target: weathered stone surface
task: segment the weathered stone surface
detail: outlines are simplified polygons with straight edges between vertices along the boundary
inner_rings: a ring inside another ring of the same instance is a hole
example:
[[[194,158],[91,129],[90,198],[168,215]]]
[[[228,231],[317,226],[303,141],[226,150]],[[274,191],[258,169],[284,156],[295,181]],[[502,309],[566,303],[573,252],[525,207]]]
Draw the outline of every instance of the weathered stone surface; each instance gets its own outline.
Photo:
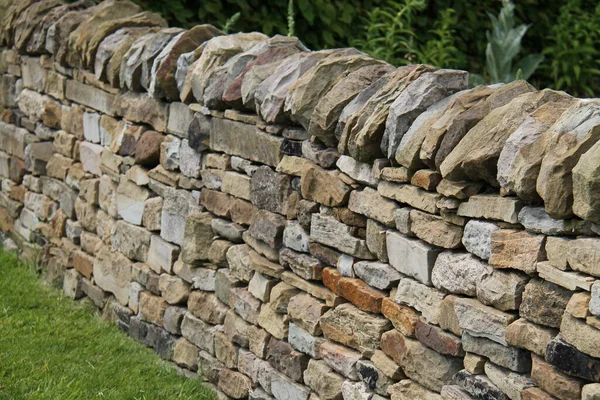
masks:
[[[351,188],[345,183],[337,177],[335,173],[329,172],[314,165],[310,165],[303,169],[301,173],[301,188],[302,196],[305,198],[327,206],[340,206],[345,204],[348,200]]]
[[[419,240],[408,238],[392,231],[387,231],[386,240],[390,265],[401,273],[412,277],[425,284],[431,284],[431,275],[437,256],[442,250],[431,246]]]
[[[308,400],[310,392],[307,388],[294,382],[280,373],[274,371],[271,377],[271,386],[270,388],[273,395],[277,400],[282,400],[286,399],[293,400]]]
[[[491,235],[500,228],[494,223],[477,220],[469,220],[464,228],[464,233],[462,238],[462,242],[466,249],[466,250],[480,258],[486,260],[490,258],[491,254],[491,244],[492,240]]]
[[[599,397],[600,395],[600,384],[594,383],[596,384],[588,384],[584,386],[583,385],[582,394],[582,400],[593,400]]]
[[[248,231],[248,234],[274,248],[279,248],[282,244],[283,234],[286,224],[286,220],[283,216],[265,210],[261,210],[256,214],[252,223]]]
[[[503,197],[492,195],[475,195],[470,197],[468,201],[461,203],[458,209],[457,215],[474,218],[480,218],[504,221],[510,223],[518,223],[518,214],[524,204],[518,198]]]
[[[422,320],[418,320],[415,327],[415,335],[418,340],[430,348],[441,354],[445,354],[455,356],[463,356],[464,354],[460,338],[450,333],[444,332],[441,328],[428,324]]]
[[[151,233],[142,228],[132,225],[122,221],[118,221],[114,224],[111,240],[111,244],[113,249],[120,252],[129,258],[143,262],[146,261],[151,238]]]
[[[510,398],[505,394],[484,375],[474,375],[465,370],[460,370],[452,379],[463,389],[475,398],[487,398],[499,400],[509,400]]]
[[[315,107],[321,99],[333,86],[339,80],[339,76],[345,74],[355,71],[363,66],[382,64],[382,62],[360,53],[354,54],[346,55],[347,51],[339,52],[335,53],[319,62],[299,78],[290,88],[285,103],[284,111],[289,112],[292,120],[302,125],[305,129],[309,129],[310,119]]]
[[[111,252],[109,248],[105,247],[96,254],[93,269],[94,276],[96,284],[104,290],[108,291],[114,294],[117,300],[123,305],[127,305],[129,298],[129,283],[131,279],[131,262],[125,257],[118,253]]]
[[[519,314],[532,322],[546,326],[558,328],[560,325],[563,313],[571,296],[572,292],[555,284],[538,279],[532,279],[527,285],[523,294],[523,299],[519,310]]]
[[[547,102],[559,100],[566,95],[550,90],[526,93],[519,96],[506,105],[495,109],[469,131],[440,165],[440,170],[443,176],[455,180],[469,178],[473,180],[483,180],[496,187],[497,165],[498,159],[507,139],[530,114],[541,105]]]
[[[594,277],[582,273],[571,271],[563,271],[553,267],[549,262],[539,262],[537,265],[538,276],[549,282],[551,282],[572,291],[582,289],[586,291],[590,291],[591,286],[595,281]]]
[[[575,400],[581,398],[581,392],[583,384],[581,380],[567,376],[559,371],[558,369],[547,363],[541,358],[537,356],[532,356],[532,365],[531,378],[535,384],[548,393],[560,399],[570,399]]]
[[[327,145],[335,145],[334,132],[338,119],[346,105],[362,90],[387,73],[393,70],[388,64],[375,65],[365,66],[353,71],[347,71],[342,74],[332,88],[318,100],[312,112],[308,129],[311,134],[318,137]]]
[[[551,133],[546,133],[546,154],[542,160],[536,186],[537,191],[544,201],[545,209],[551,217],[558,219],[565,219],[573,216],[573,179],[572,170],[577,164],[581,156],[593,147],[600,138],[600,129],[596,125],[587,132],[565,133],[559,137],[553,137]],[[597,115],[599,110],[596,105],[595,111]]]
[[[506,327],[516,319],[514,315],[506,313],[484,305],[475,299],[457,298],[455,302],[455,308],[458,318],[460,327],[472,336],[487,338],[503,345],[507,344],[504,337]]]
[[[464,71],[448,70],[440,70],[429,73],[425,73],[409,84],[395,100],[390,107],[389,114],[386,124],[381,146],[383,153],[389,158],[394,158],[401,141],[415,119],[430,106],[442,99],[450,95],[467,87],[467,75]]]
[[[375,190],[371,188],[366,188],[362,191],[352,191],[349,199],[348,208],[353,212],[364,215],[369,218],[376,220],[388,226],[395,226],[394,212],[397,207],[396,203],[383,197]]]
[[[411,185],[398,184],[386,181],[382,181],[378,186],[378,193],[383,196],[389,198],[398,202],[407,204],[413,207],[429,213],[435,214],[439,214],[439,209],[436,204],[440,200],[441,196],[439,194],[428,192]]]
[[[372,259],[373,255],[369,251],[364,240],[352,236],[350,227],[337,221],[334,217],[324,216],[317,214],[313,214],[312,218],[310,235],[313,240],[323,244],[337,249],[348,254],[365,259]]]
[[[331,370],[324,361],[316,360],[312,359],[308,364],[308,368],[304,371],[304,381],[312,390],[318,394],[321,399],[330,400],[339,399],[341,395],[341,387],[344,381],[344,378]]]
[[[459,226],[446,222],[443,218],[416,210],[410,211],[411,227],[411,231],[419,238],[435,246],[446,248],[457,248],[461,247],[461,241],[463,234],[463,229]]]
[[[495,364],[511,370],[517,372],[525,373],[530,371],[531,367],[531,356],[529,352],[518,348],[505,346],[498,343],[482,337],[475,337],[466,332],[461,336],[463,348],[466,352],[474,353],[485,357]]]
[[[439,254],[435,262],[432,272],[432,283],[436,288],[456,294],[462,294],[468,296],[475,296],[477,293],[478,284],[488,275],[492,274],[493,268],[489,266],[472,255],[467,253],[458,253],[446,251]]]
[[[297,253],[285,248],[279,253],[280,262],[283,267],[291,269],[294,273],[304,279],[311,280],[320,280],[323,267],[318,259],[309,255]]]
[[[375,350],[382,333],[390,328],[390,322],[386,319],[369,314],[359,310],[354,306],[350,304],[343,304],[329,311],[322,316],[320,321],[321,327],[325,335],[330,339],[358,350],[366,356],[370,356]]]
[[[535,386],[534,382],[529,377],[515,373],[490,363],[486,363],[485,368],[486,375],[490,380],[493,383],[504,393],[510,398],[521,398],[522,392],[531,387]]]
[[[421,312],[426,321],[433,324],[438,324],[441,314],[441,303],[445,296],[441,291],[430,287],[408,278],[401,279],[396,295],[395,301],[412,307]]]
[[[390,298],[384,298],[382,302],[382,314],[392,322],[393,326],[405,336],[414,337],[416,325],[419,319],[418,313],[411,308],[399,304]]]
[[[509,230],[503,229],[492,232],[491,253],[489,264],[499,268],[514,268],[532,275],[536,270],[536,265],[538,261],[542,261],[545,257],[545,236],[541,235],[533,235],[525,231]]]
[[[600,241],[594,238],[579,238],[569,243],[567,255],[567,260],[570,267],[575,270],[598,277],[600,277],[600,268],[597,261],[598,257],[598,251],[600,248]]]
[[[576,347],[580,351],[595,358],[599,358],[600,350],[598,347],[598,338],[600,334],[600,330],[597,329],[587,324],[583,321],[570,315],[569,313],[565,313],[562,318],[562,321],[560,327],[561,335],[567,342]]]
[[[518,310],[522,299],[522,295],[529,278],[527,275],[518,272],[510,271],[506,271],[494,269],[491,273],[485,275],[477,282],[476,293],[478,300],[482,303],[504,311],[513,310]]]
[[[550,342],[546,350],[546,361],[560,370],[569,375],[592,381],[598,381],[600,374],[600,361],[581,352],[577,348],[566,342],[559,334]]]
[[[525,206],[519,213],[519,221],[530,233],[540,233],[548,235],[564,235],[589,234],[591,231],[590,223],[588,222],[575,219],[565,220],[558,220],[553,218],[545,211],[543,207],[537,207]]]
[[[345,123],[338,148],[342,154],[348,153],[358,161],[366,162],[379,157],[382,153],[380,147],[384,134],[385,124],[390,108],[393,103],[410,84],[428,72],[432,72],[433,68],[423,65],[414,65],[406,67],[401,67],[391,72],[387,78],[385,84],[361,106],[359,110],[349,117]]]
[[[393,286],[398,283],[401,277],[400,273],[388,264],[377,262],[373,262],[361,261],[354,264],[354,270],[357,276],[363,280],[369,285],[382,290],[389,289]]]
[[[256,89],[254,98],[254,102],[256,106],[256,112],[266,121],[270,123],[280,123],[286,120],[284,112],[284,104],[291,87],[303,75],[320,61],[330,55],[335,54],[333,51],[320,51],[316,52],[305,52],[293,55],[289,57],[274,70],[272,74],[261,82]],[[357,54],[355,50],[347,54]]]
[[[431,390],[438,391],[446,384],[450,383],[453,375],[457,373],[462,367],[462,359],[443,355],[425,346],[416,340],[407,338],[398,332],[394,330],[383,333],[381,344],[382,350],[391,357],[394,361],[400,365],[408,377],[418,382],[422,385]]]

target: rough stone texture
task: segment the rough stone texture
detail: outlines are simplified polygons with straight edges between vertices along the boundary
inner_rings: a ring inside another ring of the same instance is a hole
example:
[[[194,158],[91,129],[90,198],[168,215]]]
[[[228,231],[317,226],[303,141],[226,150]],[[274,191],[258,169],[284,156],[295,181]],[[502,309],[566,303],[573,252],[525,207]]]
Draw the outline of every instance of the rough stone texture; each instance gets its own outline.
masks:
[[[457,253],[446,251],[438,255],[432,273],[432,282],[435,287],[455,294],[460,294],[468,296],[476,296],[478,289],[478,284],[487,276],[492,274],[493,268],[492,268],[472,255],[467,253]]]
[[[351,304],[344,304],[329,311],[323,315],[320,322],[322,330],[327,337],[338,342],[358,350],[369,357],[375,350],[382,333],[390,328],[390,322],[385,319],[363,312],[359,310]],[[360,326],[360,330],[356,329]]]
[[[411,239],[391,231],[387,231],[386,240],[390,265],[401,273],[412,277],[425,284],[431,284],[431,274],[437,257],[441,250],[431,246],[419,240]]]
[[[492,233],[491,248],[491,255],[489,259],[489,264],[499,268],[512,268],[517,269],[529,274],[533,274],[536,270],[536,265],[538,261],[543,261],[545,257],[545,237],[541,235],[533,235],[525,231],[509,230],[498,230]]]
[[[527,285],[523,294],[523,299],[518,314],[535,323],[550,327],[559,328],[563,313],[571,296],[572,292],[552,283],[544,281],[540,279],[533,279]]]

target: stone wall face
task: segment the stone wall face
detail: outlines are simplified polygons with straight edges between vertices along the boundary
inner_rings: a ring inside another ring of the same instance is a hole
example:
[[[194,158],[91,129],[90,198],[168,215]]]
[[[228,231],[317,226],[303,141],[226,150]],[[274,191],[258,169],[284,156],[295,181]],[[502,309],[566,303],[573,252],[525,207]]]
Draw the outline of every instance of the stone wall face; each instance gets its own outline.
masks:
[[[600,200],[600,102],[573,98],[562,92],[535,89],[524,81],[467,89],[467,73],[421,65],[396,68],[350,48],[310,52],[296,39],[251,33],[226,35],[208,24],[188,30],[168,28],[162,18],[125,1],[63,3],[59,0],[1,2],[0,109],[0,227],[29,255],[41,249],[40,260],[47,277],[60,280],[68,297],[89,300],[127,333],[178,365],[187,375],[201,375],[223,398],[295,400],[518,399],[600,399],[600,383]]]

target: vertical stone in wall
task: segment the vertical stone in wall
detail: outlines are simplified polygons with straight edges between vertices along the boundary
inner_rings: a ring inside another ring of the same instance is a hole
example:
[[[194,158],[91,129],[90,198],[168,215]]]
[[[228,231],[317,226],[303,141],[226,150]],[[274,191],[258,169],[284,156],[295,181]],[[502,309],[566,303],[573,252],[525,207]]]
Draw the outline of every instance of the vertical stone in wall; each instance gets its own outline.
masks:
[[[409,129],[414,120],[431,105],[444,98],[467,87],[468,75],[465,71],[445,70],[439,70],[428,74],[424,74],[408,85],[398,97],[394,101],[390,107],[385,129],[381,144],[381,151],[389,158],[394,158],[397,149],[404,135]]]

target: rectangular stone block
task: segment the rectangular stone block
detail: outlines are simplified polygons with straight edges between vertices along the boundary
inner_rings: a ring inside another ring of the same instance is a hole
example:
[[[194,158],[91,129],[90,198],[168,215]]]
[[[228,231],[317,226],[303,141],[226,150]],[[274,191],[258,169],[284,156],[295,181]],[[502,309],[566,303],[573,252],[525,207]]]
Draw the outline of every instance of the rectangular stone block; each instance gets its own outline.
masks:
[[[431,275],[437,256],[441,253],[443,249],[434,247],[418,239],[409,238],[393,231],[388,231],[386,235],[386,244],[389,262],[391,266],[401,273],[407,275],[416,279],[420,282],[427,285],[431,285]]]
[[[283,154],[280,149],[283,142],[282,138],[274,136],[260,130],[255,126],[233,121],[217,118],[212,118],[211,123],[210,148],[215,151],[221,151],[231,155],[235,155],[271,166],[276,167],[283,156]]]

